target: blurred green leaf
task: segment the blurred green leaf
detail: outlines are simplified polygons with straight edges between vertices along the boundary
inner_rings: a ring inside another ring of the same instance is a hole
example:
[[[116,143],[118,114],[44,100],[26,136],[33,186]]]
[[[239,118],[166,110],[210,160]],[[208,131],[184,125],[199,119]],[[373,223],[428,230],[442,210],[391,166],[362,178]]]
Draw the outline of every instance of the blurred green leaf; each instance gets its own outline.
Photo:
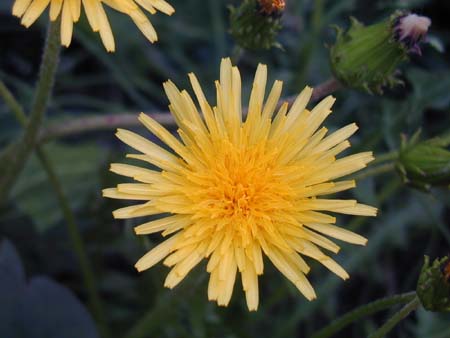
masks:
[[[450,336],[450,317],[446,314],[438,314],[427,311],[423,309],[421,309],[416,312],[417,316],[417,322],[415,330],[415,337],[420,338],[445,338]]]
[[[102,154],[97,146],[89,144],[72,146],[57,144],[53,144],[45,147],[47,152],[59,178],[62,183],[64,191],[70,201],[71,207],[75,210],[82,206],[89,194],[94,193],[99,191],[99,180],[97,171],[103,158]],[[38,231],[42,232],[57,224],[62,219],[63,215],[58,203],[56,196],[45,172],[36,156],[33,156],[28,163],[19,180],[14,190],[12,195],[18,206],[25,214],[31,217]]]

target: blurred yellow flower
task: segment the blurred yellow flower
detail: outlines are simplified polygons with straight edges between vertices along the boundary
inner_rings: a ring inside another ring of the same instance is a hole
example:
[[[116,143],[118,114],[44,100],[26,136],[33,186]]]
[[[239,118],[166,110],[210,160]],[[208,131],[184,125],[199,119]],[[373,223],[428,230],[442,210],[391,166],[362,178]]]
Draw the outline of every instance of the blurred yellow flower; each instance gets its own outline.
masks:
[[[54,21],[61,15],[61,44],[67,47],[71,44],[73,29],[73,24],[79,20],[81,11],[82,3],[84,8],[87,18],[94,32],[99,32],[104,45],[107,51],[111,52],[115,50],[115,44],[113,34],[105,11],[103,7],[103,3],[110,7],[131,17],[131,18],[141,31],[151,42],[155,42],[157,38],[156,32],[149,20],[139,6],[153,14],[158,10],[170,16],[174,11],[173,7],[163,0],[15,0],[13,8],[13,15],[22,18],[21,23],[27,28],[32,25],[50,4],[50,19]]]
[[[207,270],[210,274],[208,297],[224,307],[229,303],[237,274],[239,270],[249,310],[256,310],[259,302],[258,289],[258,276],[263,274],[263,252],[274,266],[292,282],[309,301],[317,297],[306,276],[311,269],[302,257],[308,256],[318,261],[343,279],[349,278],[347,272],[331,258],[324,253],[322,249],[337,253],[340,247],[323,235],[358,245],[366,245],[367,239],[334,224],[336,219],[324,211],[353,215],[376,216],[376,209],[353,200],[340,200],[319,197],[356,187],[353,180],[333,182],[336,178],[350,174],[366,166],[373,158],[371,151],[336,159],[337,155],[351,145],[347,140],[357,129],[356,124],[351,124],[327,136],[327,129],[320,126],[330,113],[334,98],[328,96],[310,111],[305,108],[312,94],[312,88],[305,88],[288,110],[288,103],[283,103],[274,117],[282,89],[282,81],[276,81],[264,103],[268,67],[259,64],[255,77],[249,103],[248,114],[244,123],[241,99],[241,79],[238,69],[232,66],[229,58],[221,62],[220,81],[216,81],[217,105],[213,107],[208,103],[194,74],[188,75],[203,115],[201,118],[190,95],[184,90],[180,92],[172,82],[165,82],[164,87],[170,102],[170,109],[178,126],[179,140],[149,116],[141,113],[139,120],[155,135],[170,148],[172,152],[130,131],[118,130],[117,137],[143,154],[132,154],[127,157],[150,163],[162,171],[125,164],[111,164],[111,171],[132,178],[141,183],[126,183],[103,191],[104,197],[146,201],[142,204],[117,209],[113,214],[115,218],[121,219],[164,214],[159,218],[136,227],[136,234],[143,235],[159,232],[168,239],[156,246],[137,262],[136,267],[139,271],[147,269],[164,259],[164,264],[172,268],[165,281],[165,287],[173,288],[204,258],[208,259]]]

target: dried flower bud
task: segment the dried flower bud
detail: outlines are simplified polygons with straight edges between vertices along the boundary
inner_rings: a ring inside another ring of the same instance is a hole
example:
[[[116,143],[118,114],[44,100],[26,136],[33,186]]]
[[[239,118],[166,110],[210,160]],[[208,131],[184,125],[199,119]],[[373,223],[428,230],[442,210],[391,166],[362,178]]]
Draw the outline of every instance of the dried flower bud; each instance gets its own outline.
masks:
[[[405,182],[410,185],[416,188],[427,191],[433,186],[450,186],[450,152],[444,148],[447,144],[441,142],[439,138],[418,142],[417,140],[419,136],[417,132],[409,142],[403,137],[402,145],[399,154],[397,168]]]
[[[282,27],[280,19],[285,7],[285,0],[244,0],[240,6],[236,8],[232,6],[230,8],[230,30],[231,34],[236,41],[238,45],[244,48],[252,50],[266,49],[267,50],[273,47],[281,47],[276,38]]]
[[[335,45],[330,48],[330,59],[333,72],[337,79],[348,87],[357,89],[372,93],[381,93],[384,86],[392,87],[397,84],[402,83],[395,76],[398,65],[408,59],[408,54],[413,53],[420,54],[419,44],[425,36],[431,23],[431,19],[413,14],[407,14],[400,12],[396,12],[389,18],[383,21],[369,26],[365,26],[352,17],[351,26],[346,32],[337,27],[337,37]]]
[[[450,311],[450,283],[448,277],[448,271],[450,264],[450,260],[448,256],[441,259],[436,259],[430,266],[430,261],[428,256],[425,256],[425,261],[420,274],[417,286],[417,294],[424,308],[427,310],[435,312],[446,312]]]

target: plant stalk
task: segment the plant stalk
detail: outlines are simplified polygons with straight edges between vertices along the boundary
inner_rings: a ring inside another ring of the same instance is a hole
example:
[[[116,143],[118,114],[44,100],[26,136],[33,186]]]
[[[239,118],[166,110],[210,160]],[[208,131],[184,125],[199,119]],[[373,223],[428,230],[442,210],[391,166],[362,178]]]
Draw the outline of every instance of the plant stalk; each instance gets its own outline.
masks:
[[[56,71],[59,59],[60,49],[60,22],[58,20],[54,22],[50,22],[47,34],[43,57],[40,68],[40,74],[32,106],[31,113],[24,131],[18,142],[11,148],[5,160],[9,163],[4,169],[0,178],[0,204],[6,201],[10,191],[22,170],[27,160],[36,146],[38,140],[39,134],[53,86]]]
[[[64,192],[63,188],[55,170],[47,154],[43,148],[39,145],[35,147],[37,155],[45,171],[54,190],[65,219],[69,236],[80,266],[83,282],[88,294],[89,302],[94,316],[99,324],[99,328],[101,332],[101,336],[105,338],[110,336],[102,304],[98,292],[92,267],[89,261],[84,243],[78,227],[76,223],[75,216],[70,206],[69,201]],[[2,81],[0,79],[0,95],[4,100],[6,104],[14,114],[20,124],[25,128],[27,121],[27,117],[22,107]]]
[[[52,123],[41,132],[39,139],[39,143],[47,142],[56,138],[60,138],[75,135],[82,133],[100,130],[113,130],[117,128],[129,127],[130,128],[140,126],[141,124],[138,119],[138,112],[102,115],[96,115],[78,118],[72,118],[62,122]],[[314,87],[311,101],[316,101],[342,88],[342,85],[336,79],[332,78]],[[176,125],[171,113],[162,111],[146,113],[161,124],[167,127],[172,127]],[[292,104],[298,95],[285,97],[282,101]],[[242,110],[246,113],[247,109]]]
[[[388,162],[372,168],[370,168],[366,169],[359,173],[351,176],[352,179],[357,180],[361,180],[369,177],[376,176],[393,171],[395,168],[395,163],[393,162]]]
[[[393,315],[390,319],[368,338],[382,338],[386,336],[386,334],[390,332],[399,322],[405,318],[412,312],[419,308],[421,304],[419,299],[417,296],[407,304],[399,311]]]
[[[341,330],[350,324],[365,317],[375,313],[391,307],[395,305],[407,303],[411,301],[416,297],[416,293],[414,292],[410,292],[392,296],[377,300],[367,304],[361,306],[347,313],[334,321],[311,336],[311,338],[326,338],[330,337],[337,332]]]

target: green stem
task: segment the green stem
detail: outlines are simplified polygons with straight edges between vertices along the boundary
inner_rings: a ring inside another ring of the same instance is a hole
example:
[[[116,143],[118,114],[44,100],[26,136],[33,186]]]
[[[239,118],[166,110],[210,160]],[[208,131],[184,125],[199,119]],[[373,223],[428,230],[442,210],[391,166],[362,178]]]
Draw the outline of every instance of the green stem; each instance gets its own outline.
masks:
[[[395,168],[395,163],[391,162],[387,162],[389,163],[382,164],[373,168],[369,168],[357,174],[351,176],[352,179],[357,180],[361,180],[369,177],[376,176],[393,171]]]
[[[37,148],[36,152],[48,176],[50,182],[56,194],[67,224],[67,228],[71,242],[79,263],[85,287],[88,293],[89,300],[94,316],[98,322],[100,327],[102,337],[106,337],[109,336],[108,328],[101,301],[98,292],[92,267],[88,258],[86,249],[75,219],[74,213],[73,213],[60,181],[47,154],[41,148]]]
[[[18,101],[17,101],[9,90],[4,83],[0,79],[0,96],[2,97],[5,102],[6,106],[10,108],[10,109],[14,114],[16,118],[22,125],[23,126],[25,126],[27,122],[27,117]]]
[[[398,304],[402,304],[407,303],[411,301],[416,297],[416,293],[414,292],[410,292],[392,296],[377,300],[359,307],[351,311],[337,319],[324,328],[312,335],[311,338],[326,338],[330,337],[334,334],[350,324],[362,318],[378,312],[382,310],[386,309]]]
[[[56,172],[53,167],[48,156],[42,147],[36,146],[36,153],[42,165],[57,196],[57,199],[62,210],[65,218],[70,239],[79,263],[84,285],[88,293],[90,305],[95,318],[99,324],[102,338],[110,336],[103,308],[96,285],[92,267],[89,261],[81,234],[75,220],[75,217]],[[27,118],[25,113],[22,107],[2,81],[0,81],[0,95],[4,100],[6,104],[14,114],[16,118],[22,126],[26,126]]]
[[[409,315],[413,311],[417,309],[420,305],[420,301],[417,296],[407,304],[399,311],[392,316],[388,321],[368,338],[382,338],[386,336],[386,334],[390,332],[398,323]]]
[[[6,200],[10,191],[23,168],[28,158],[34,149],[37,142],[41,126],[47,107],[50,95],[52,90],[60,52],[60,26],[59,20],[50,23],[47,35],[43,57],[40,69],[40,73],[30,116],[23,134],[19,140],[12,149],[7,159],[8,165],[3,172],[0,181],[0,205]]]
[[[379,155],[376,155],[374,161],[371,162],[371,166],[372,165],[388,161],[393,161],[397,159],[399,154],[398,151],[393,151]]]

